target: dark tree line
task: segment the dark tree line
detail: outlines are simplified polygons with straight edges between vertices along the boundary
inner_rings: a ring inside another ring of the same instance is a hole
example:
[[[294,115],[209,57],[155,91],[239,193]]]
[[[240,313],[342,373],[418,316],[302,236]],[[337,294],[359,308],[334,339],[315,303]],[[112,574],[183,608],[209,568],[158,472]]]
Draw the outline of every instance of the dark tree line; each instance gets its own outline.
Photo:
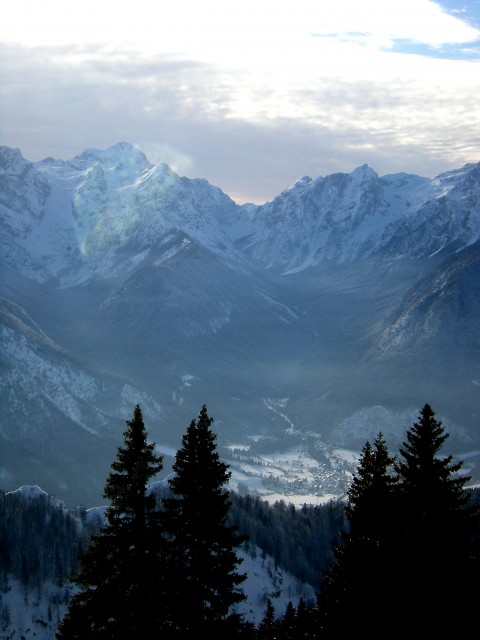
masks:
[[[282,500],[271,504],[257,496],[248,495],[242,496],[232,492],[232,505],[229,518],[239,527],[240,532],[247,536],[247,547],[259,547],[263,552],[273,558],[275,562],[302,582],[307,583],[318,589],[325,574],[334,560],[333,548],[339,542],[340,532],[346,526],[345,505],[339,500],[333,500],[323,505],[297,507]]]
[[[61,586],[77,567],[79,554],[85,549],[89,535],[86,527],[80,536],[77,523],[64,508],[62,504],[52,500],[48,495],[40,491],[33,496],[26,496],[20,491],[0,494],[0,551],[1,587],[6,591],[9,575],[16,577],[27,588],[39,588],[48,580]]]
[[[382,433],[364,447],[346,501],[298,509],[281,501],[272,507],[260,499],[226,492],[225,486],[231,475],[219,458],[205,405],[186,431],[165,493],[152,493],[150,482],[162,468],[163,460],[148,441],[140,408],[136,406],[104,488],[110,502],[104,526],[96,532],[87,548],[88,530],[77,526],[85,521],[85,511],[77,510],[74,517],[47,499],[27,500],[19,493],[0,495],[0,557],[6,582],[8,573],[18,576],[30,588],[55,575],[59,583],[73,572],[78,591],[71,599],[68,612],[58,630],[57,638],[185,638],[200,634],[213,638],[311,639],[363,635],[375,638],[389,634],[403,636],[413,632],[428,636],[466,632],[475,623],[480,555],[480,491],[464,488],[469,479],[451,456],[440,456],[440,450],[448,436],[429,405],[424,406],[396,457],[389,453]],[[237,551],[242,544],[258,546],[295,575],[319,588],[316,603],[289,604],[285,611],[277,612],[268,600],[262,622],[257,627],[231,612],[244,598]],[[20,544],[11,537],[20,534]]]

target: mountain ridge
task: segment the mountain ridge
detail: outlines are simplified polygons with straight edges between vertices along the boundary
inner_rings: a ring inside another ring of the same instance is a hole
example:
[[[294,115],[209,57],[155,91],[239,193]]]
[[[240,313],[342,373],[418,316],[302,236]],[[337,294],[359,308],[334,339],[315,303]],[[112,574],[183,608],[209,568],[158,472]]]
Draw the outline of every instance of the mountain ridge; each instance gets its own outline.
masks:
[[[297,497],[312,500],[344,491],[346,469],[334,447],[358,451],[368,433],[364,427],[366,414],[378,425],[376,406],[382,405],[397,427],[388,429],[395,446],[405,432],[405,418],[428,401],[451,426],[454,453],[480,450],[478,382],[480,378],[479,310],[480,162],[429,179],[404,173],[380,176],[367,165],[325,177],[301,178],[268,203],[239,205],[206,180],[181,177],[165,164],[154,165],[130,143],[119,143],[105,150],[88,149],[68,162],[50,158],[31,164],[15,149],[0,147],[0,290],[6,315],[0,316],[2,334],[0,400],[4,416],[1,434],[9,451],[21,445],[51,476],[41,484],[50,492],[78,502],[98,502],[102,478],[123,425],[138,400],[160,447],[174,449],[184,428],[205,402],[217,418],[222,456],[232,461],[232,446],[245,448],[248,465],[235,458],[234,474],[255,491],[287,496],[293,465],[277,475],[278,461],[271,465],[272,476],[260,473],[268,452],[303,451],[322,482],[293,480]],[[17,454],[1,464],[8,486],[40,483],[31,475],[19,477]],[[83,484],[88,497],[81,496],[82,468],[89,468],[89,480]],[[362,415],[357,438],[351,421]],[[67,452],[75,441],[79,460]],[[65,460],[54,456],[52,438]],[[91,394],[77,381],[90,380]],[[468,460],[475,473],[477,457]],[[328,481],[329,467],[336,480]]]

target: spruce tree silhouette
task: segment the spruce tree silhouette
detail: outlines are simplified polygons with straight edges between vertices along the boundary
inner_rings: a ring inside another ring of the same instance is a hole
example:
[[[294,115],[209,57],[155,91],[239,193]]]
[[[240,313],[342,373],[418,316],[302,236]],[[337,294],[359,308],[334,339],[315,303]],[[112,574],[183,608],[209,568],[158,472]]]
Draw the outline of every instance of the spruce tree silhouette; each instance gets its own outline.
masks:
[[[166,587],[162,577],[163,563],[162,559],[164,544],[163,530],[154,495],[148,494],[148,483],[163,467],[163,457],[155,455],[155,444],[147,444],[147,436],[140,408],[138,404],[124,434],[124,446],[118,448],[117,456],[105,485],[104,497],[111,501],[106,511],[107,524],[93,540],[81,559],[80,570],[73,580],[80,590],[72,597],[67,614],[60,625],[56,635],[57,640],[108,640],[113,639],[128,640],[152,637],[163,624],[162,597]]]
[[[395,479],[392,474],[394,461],[389,453],[381,431],[372,445],[368,442],[363,447],[356,474],[348,491],[348,501],[345,508],[348,526],[347,530],[341,533],[341,543],[335,547],[335,561],[323,581],[318,598],[319,626],[326,637],[363,633],[370,636],[377,630],[381,633],[385,632],[385,623],[391,615],[391,602],[387,581],[387,568],[390,560],[392,532],[394,527],[394,495]],[[368,615],[374,602],[375,618]]]
[[[464,487],[471,477],[461,473],[463,462],[453,462],[453,455],[439,456],[440,450],[449,436],[429,404],[425,404],[415,424],[407,433],[407,440],[400,449],[400,457],[396,466],[399,474],[397,548],[398,569],[394,583],[397,601],[401,603],[402,613],[399,623],[406,631],[413,628],[426,633],[457,633],[461,630],[467,631],[474,622],[478,585],[479,554],[474,534],[479,525],[475,519],[476,511],[470,503],[470,494]]]
[[[425,404],[401,448],[398,459],[391,459],[380,433],[373,447],[367,442],[363,450],[357,473],[348,492],[349,501],[346,507],[349,530],[342,533],[342,542],[335,551],[336,559],[322,584],[318,599],[318,626],[323,638],[364,633],[373,638],[383,638],[387,632],[401,638],[416,631],[429,637],[465,633],[475,625],[478,573],[479,569],[478,512],[470,502],[470,493],[464,488],[470,477],[460,473],[463,462],[454,462],[452,455],[440,456],[439,451],[449,436],[430,406]]]
[[[200,633],[206,633],[208,637],[234,637],[242,628],[241,619],[231,612],[232,606],[247,599],[239,587],[247,577],[238,573],[237,567],[242,563],[236,552],[246,537],[238,535],[238,527],[226,525],[232,501],[225,486],[231,475],[226,464],[221,462],[216,447],[216,434],[211,430],[212,418],[208,416],[207,408],[204,404],[197,419],[192,421],[184,436],[173,467],[174,474],[169,483],[172,495],[163,499],[166,526],[173,544],[173,563],[170,574],[171,591],[173,608],[173,629],[179,638],[196,637]]]

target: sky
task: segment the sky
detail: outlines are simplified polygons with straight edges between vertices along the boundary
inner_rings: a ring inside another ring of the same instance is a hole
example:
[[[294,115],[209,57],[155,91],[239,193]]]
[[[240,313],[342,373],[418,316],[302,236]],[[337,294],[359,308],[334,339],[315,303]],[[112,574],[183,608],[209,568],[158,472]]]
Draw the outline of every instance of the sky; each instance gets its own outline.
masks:
[[[143,150],[152,163],[165,162],[182,176],[204,178],[240,203],[269,201],[305,174],[313,178],[340,171],[349,172],[366,163],[381,175],[403,171],[430,177],[480,159],[480,0],[174,0],[2,0],[0,11],[0,144],[20,149],[26,160],[37,161],[49,156],[67,161],[88,148],[104,149],[124,140]]]

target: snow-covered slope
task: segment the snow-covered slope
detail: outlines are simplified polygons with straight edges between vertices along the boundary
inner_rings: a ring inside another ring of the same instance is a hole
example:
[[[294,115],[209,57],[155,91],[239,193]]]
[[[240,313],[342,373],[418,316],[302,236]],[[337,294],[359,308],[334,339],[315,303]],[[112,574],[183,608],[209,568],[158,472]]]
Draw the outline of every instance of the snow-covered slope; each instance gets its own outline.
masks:
[[[6,257],[25,255],[23,268],[31,275],[37,270],[36,278],[45,278],[45,267],[52,276],[61,277],[64,286],[90,278],[94,269],[97,276],[110,277],[118,266],[118,249],[134,242],[146,252],[172,230],[181,230],[208,248],[224,256],[235,257],[232,239],[247,253],[268,266],[277,266],[287,271],[304,269],[326,259],[342,262],[387,252],[391,257],[429,255],[455,242],[461,247],[474,243],[480,237],[479,165],[471,165],[440,175],[433,180],[406,174],[380,176],[365,164],[349,174],[340,173],[314,179],[303,177],[266,205],[239,207],[227,196],[204,180],[191,180],[179,176],[164,164],[152,166],[144,155],[128,143],[120,143],[106,150],[88,150],[69,161],[47,159],[33,164],[23,159],[19,150],[1,148],[0,160],[2,184],[2,223],[16,243],[15,252]]]
[[[467,165],[462,169],[443,174],[432,180],[408,174],[395,174],[381,177],[366,164],[347,174],[341,173],[314,179],[303,177],[270,202],[260,207],[253,216],[249,212],[250,236],[243,241],[244,250],[270,267],[281,267],[286,273],[305,269],[325,260],[344,262],[386,253],[391,258],[418,256],[427,256],[457,242],[459,247],[474,243],[480,238],[479,165]]]
[[[153,167],[143,154],[127,143],[120,143],[104,151],[87,150],[72,160],[64,161],[49,158],[33,164],[23,159],[19,150],[0,147],[1,199],[3,224],[9,236],[9,249],[5,254],[6,261],[20,265],[24,274],[42,281],[49,275],[59,279],[63,286],[81,283],[94,276],[108,278],[121,270],[123,259],[118,254],[125,245],[136,245],[141,258],[169,232],[181,229],[207,247],[226,255],[234,255],[223,227],[237,207],[231,199],[205,180],[181,178],[164,163]],[[126,272],[136,265],[136,259],[130,255],[125,268]]]

